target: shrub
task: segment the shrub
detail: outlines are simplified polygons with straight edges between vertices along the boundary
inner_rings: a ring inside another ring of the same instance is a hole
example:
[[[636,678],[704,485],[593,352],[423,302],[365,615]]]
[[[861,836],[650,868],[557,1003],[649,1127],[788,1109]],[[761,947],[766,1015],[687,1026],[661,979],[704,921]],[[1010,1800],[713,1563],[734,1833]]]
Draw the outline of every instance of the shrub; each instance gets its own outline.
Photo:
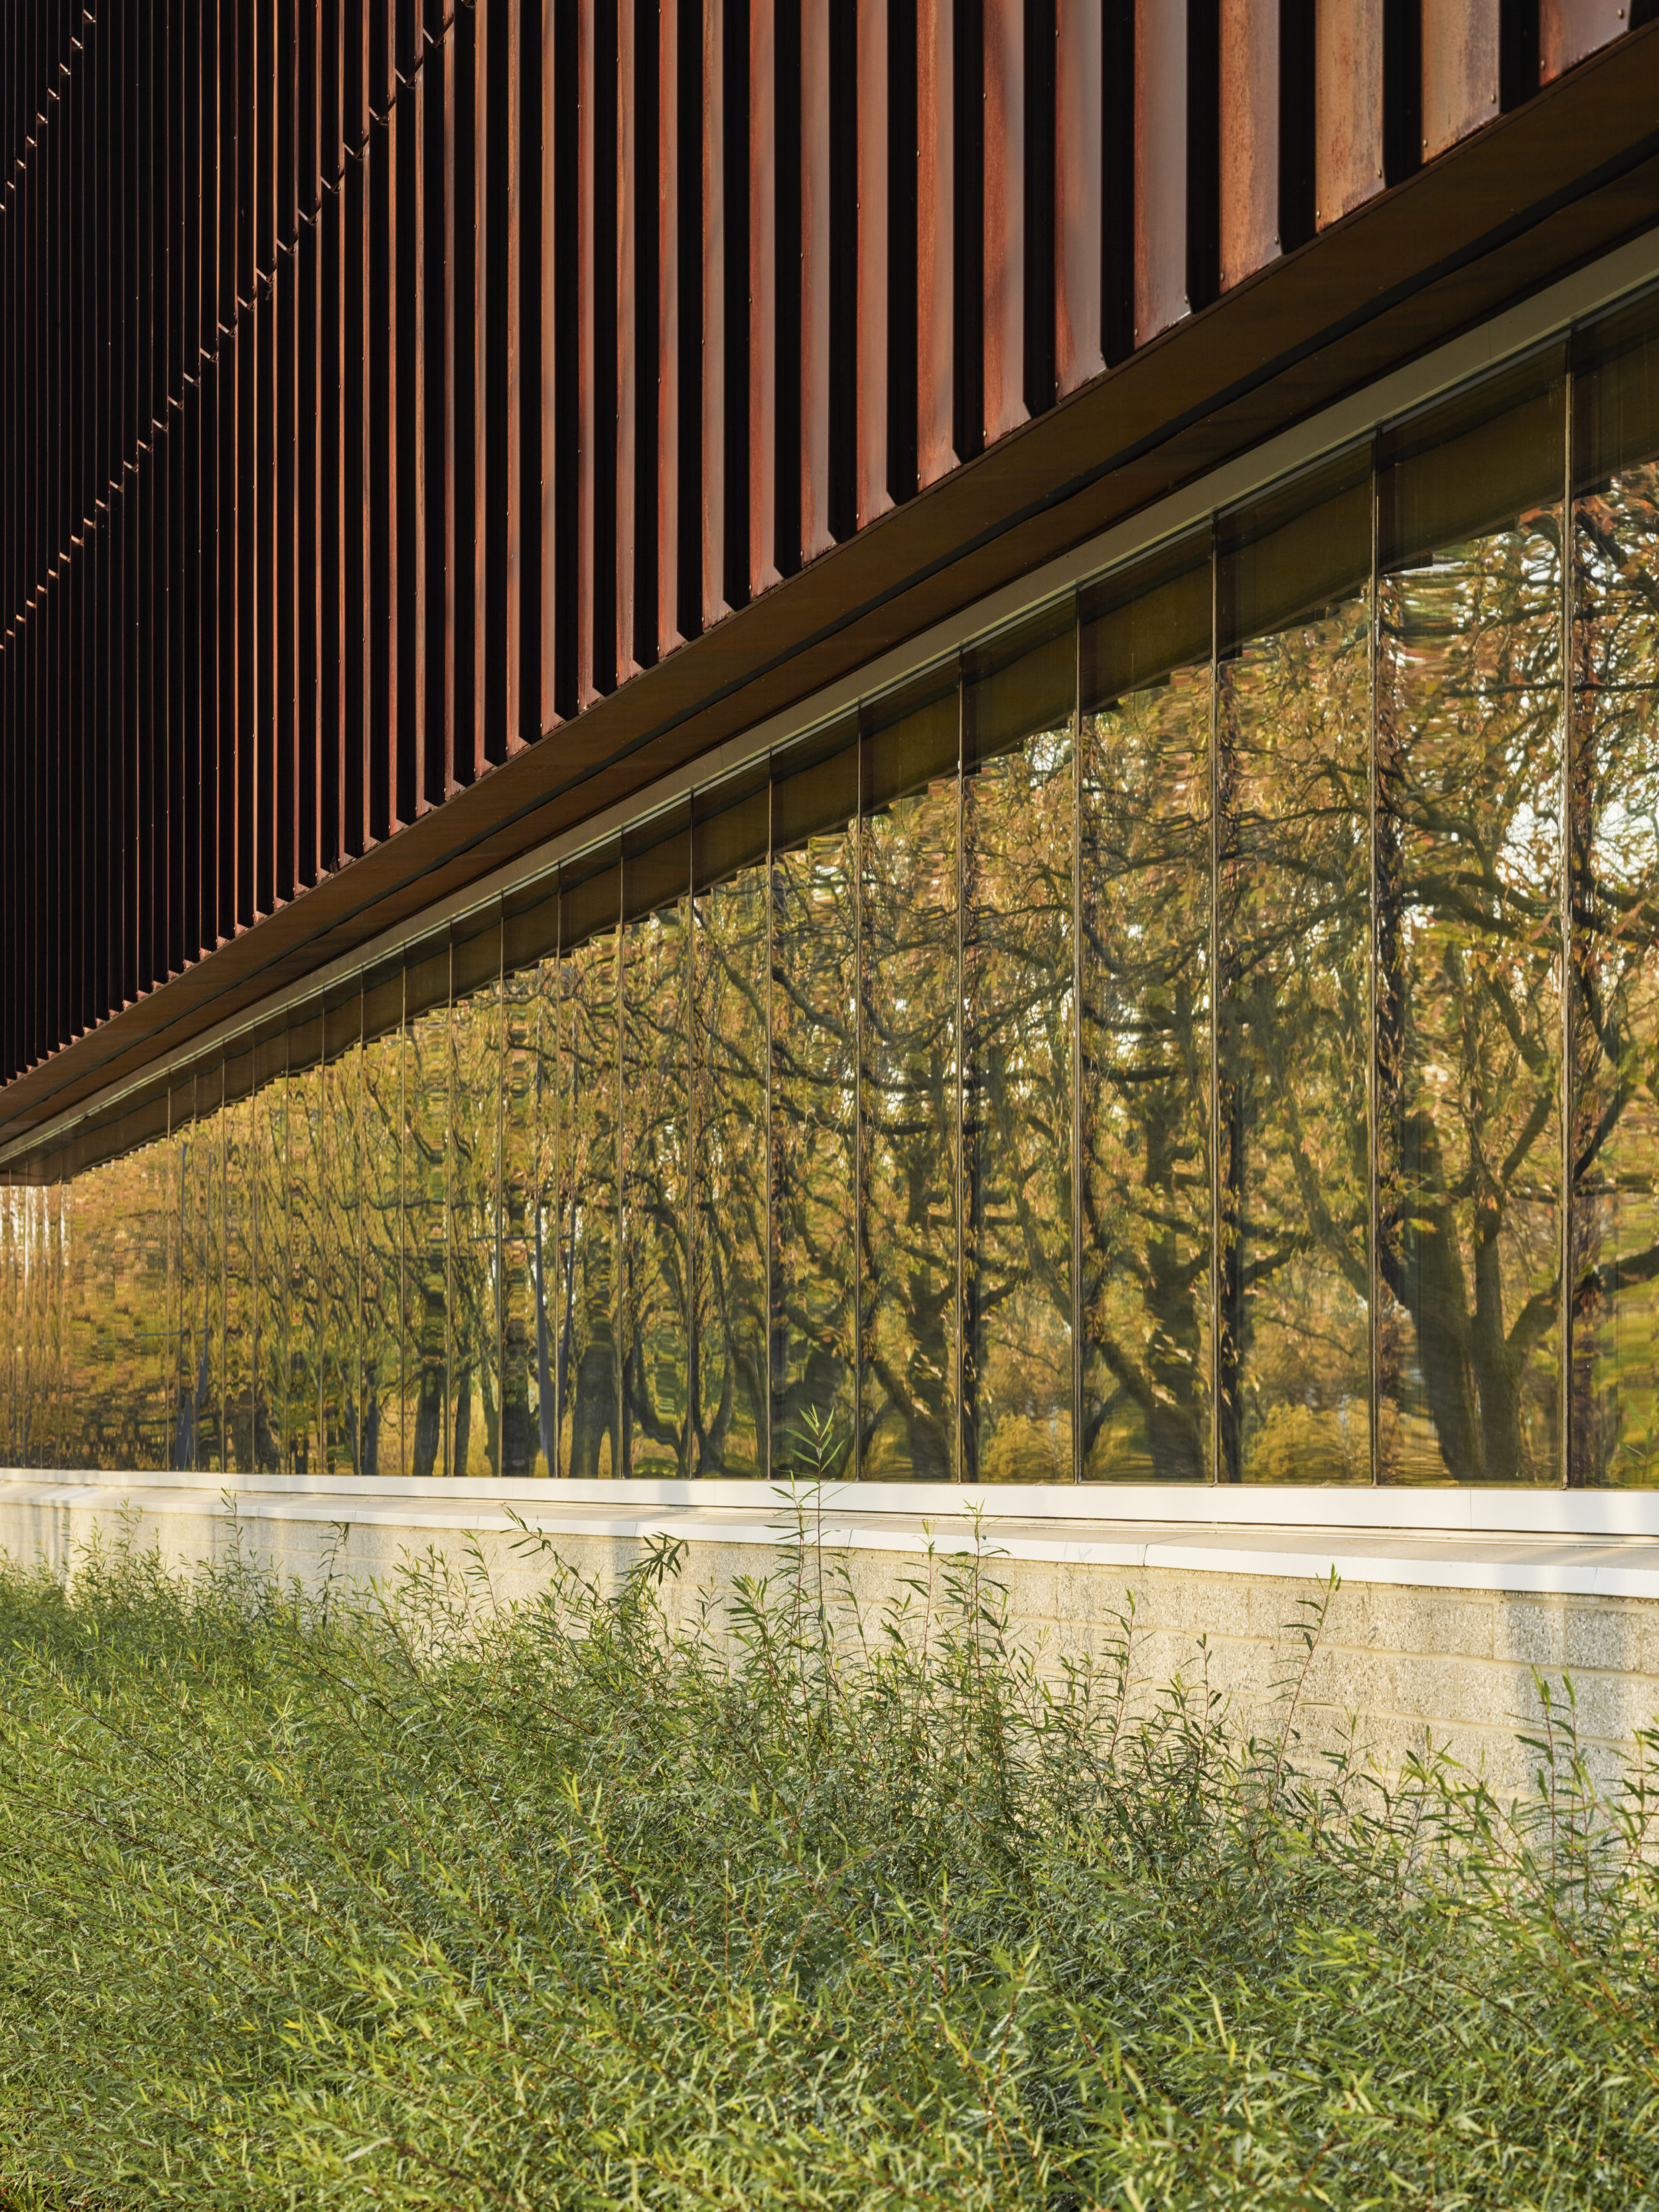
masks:
[[[0,1573],[0,2172],[12,2206],[778,2207],[1644,2206],[1659,2201],[1659,1978],[1646,1738],[1619,1789],[1598,1790],[1576,1746],[1570,1698],[1546,1708],[1536,1798],[1501,1808],[1480,1781],[1426,1753],[1388,1785],[1349,1745],[1316,1760],[1297,1737],[1297,1692],[1328,1593],[1296,1626],[1279,1726],[1243,1741],[1202,1680],[1138,1693],[1132,1603],[1102,1666],[1038,1667],[1011,1644],[1000,1592],[982,1556],[931,1560],[882,1623],[861,1621],[834,1565],[806,1540],[771,1583],[740,1585],[729,1610],[672,1626],[661,1596],[678,1547],[660,1544],[610,1594],[588,1589],[552,1557],[544,1599],[498,1612],[432,1559],[380,1596],[282,1588],[240,1561],[181,1580],[125,1549],[83,1559],[70,1592],[42,1571]]]

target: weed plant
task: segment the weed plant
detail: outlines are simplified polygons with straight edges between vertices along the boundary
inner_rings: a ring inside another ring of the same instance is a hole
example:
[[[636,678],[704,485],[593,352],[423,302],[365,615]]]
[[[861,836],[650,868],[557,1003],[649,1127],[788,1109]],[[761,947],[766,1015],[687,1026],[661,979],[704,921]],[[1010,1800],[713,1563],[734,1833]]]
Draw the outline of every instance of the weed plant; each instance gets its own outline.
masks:
[[[1501,1807],[1481,1781],[1426,1754],[1387,1784],[1350,1745],[1316,1759],[1304,1747],[1299,1697],[1330,1593],[1293,1626],[1284,1698],[1265,1735],[1243,1737],[1203,1678],[1142,1693],[1131,1603],[1098,1665],[1038,1665],[1010,1638],[1004,1597],[984,1553],[928,1559],[887,1618],[864,1620],[803,1502],[781,1572],[713,1610],[679,1601],[680,1549],[663,1542],[603,1593],[544,1552],[545,1595],[492,1609],[479,1578],[428,1559],[381,1594],[282,1587],[240,1559],[183,1579],[126,1546],[87,1553],[69,1589],[45,1571],[0,1571],[0,2203],[15,2207],[776,2208],[1000,2207],[1644,2207],[1659,2204],[1659,1954],[1648,1735],[1618,1787],[1598,1789],[1576,1742],[1570,1696],[1546,1704],[1534,1796]]]

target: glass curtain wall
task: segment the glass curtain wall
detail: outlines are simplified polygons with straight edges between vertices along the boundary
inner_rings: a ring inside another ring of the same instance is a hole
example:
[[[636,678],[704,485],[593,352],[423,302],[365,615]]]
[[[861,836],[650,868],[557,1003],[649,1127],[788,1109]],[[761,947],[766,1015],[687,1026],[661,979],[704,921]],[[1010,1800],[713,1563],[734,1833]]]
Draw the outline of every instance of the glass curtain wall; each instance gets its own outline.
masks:
[[[1377,1419],[1379,1473],[1388,1480],[1547,1481],[1561,1478],[1563,591],[1561,533],[1565,394],[1560,359],[1547,357],[1382,441],[1378,459],[1378,653],[1376,710],[1377,1125],[1379,1292]]]
[[[318,1474],[785,1478],[817,1462],[860,1480],[1644,1484],[1659,1480],[1659,327],[1647,307],[1603,320],[1043,610],[170,1077],[167,1089],[22,1168],[0,1196],[0,1449],[16,1465]]]
[[[1217,1273],[1218,1452],[1223,1480],[1335,1482],[1365,1479],[1370,1469],[1370,1297],[1368,1083],[1370,1053],[1369,780],[1371,483],[1363,454],[1231,519],[1218,538],[1215,714]]]
[[[771,816],[769,780],[762,769],[698,808],[692,831],[690,1085],[692,1389],[689,1409],[692,1474],[755,1478],[769,1472],[770,1443],[768,1303],[769,1152],[769,1097],[773,886],[768,863]]]
[[[974,652],[964,663],[962,702],[962,1384],[961,1473],[968,1481],[1070,1481],[1074,1467],[1073,1074],[1075,1061],[1076,634],[1069,607]]]

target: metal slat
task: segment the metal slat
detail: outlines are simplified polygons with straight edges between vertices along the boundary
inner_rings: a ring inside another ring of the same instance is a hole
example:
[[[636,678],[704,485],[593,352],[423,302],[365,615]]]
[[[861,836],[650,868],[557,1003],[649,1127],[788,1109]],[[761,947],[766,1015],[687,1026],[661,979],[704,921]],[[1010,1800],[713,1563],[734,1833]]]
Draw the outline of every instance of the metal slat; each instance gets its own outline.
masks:
[[[889,264],[889,0],[857,0],[858,138],[856,514],[862,528],[893,505],[889,488],[888,416]]]
[[[1279,148],[1280,0],[1220,0],[1220,281],[1224,289],[1237,284],[1279,252]]]
[[[1500,0],[1421,0],[1423,157],[1432,158],[1498,114]]]
[[[726,286],[725,137],[725,0],[704,0],[702,21],[702,621],[708,629],[729,612],[726,594]]]
[[[806,562],[828,550],[835,542],[830,525],[830,15],[833,0],[799,0],[801,21],[801,558]]]
[[[1025,191],[1024,0],[982,0],[984,48],[983,265],[983,431],[988,443],[1006,434],[1027,419],[1024,390]]]
[[[1134,219],[1133,340],[1139,347],[1188,313],[1187,286],[1188,202],[1187,118],[1188,52],[1187,9],[1163,0],[1136,0],[1134,116]]]
[[[1316,220],[1321,229],[1336,222],[1383,188],[1383,0],[1317,0],[1316,20]]]

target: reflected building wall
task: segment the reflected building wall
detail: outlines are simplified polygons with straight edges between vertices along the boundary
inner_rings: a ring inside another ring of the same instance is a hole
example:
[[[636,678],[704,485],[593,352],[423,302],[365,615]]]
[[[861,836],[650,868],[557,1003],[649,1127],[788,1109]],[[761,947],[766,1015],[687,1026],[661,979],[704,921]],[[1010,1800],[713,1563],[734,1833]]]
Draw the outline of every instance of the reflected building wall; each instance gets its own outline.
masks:
[[[1017,623],[479,910],[288,1006],[17,1167],[0,1206],[0,1444],[13,1464],[243,1474],[787,1477],[813,1462],[817,1419],[836,1471],[870,1480],[1640,1483],[1659,1480],[1659,349],[1647,307],[1621,312]]]

